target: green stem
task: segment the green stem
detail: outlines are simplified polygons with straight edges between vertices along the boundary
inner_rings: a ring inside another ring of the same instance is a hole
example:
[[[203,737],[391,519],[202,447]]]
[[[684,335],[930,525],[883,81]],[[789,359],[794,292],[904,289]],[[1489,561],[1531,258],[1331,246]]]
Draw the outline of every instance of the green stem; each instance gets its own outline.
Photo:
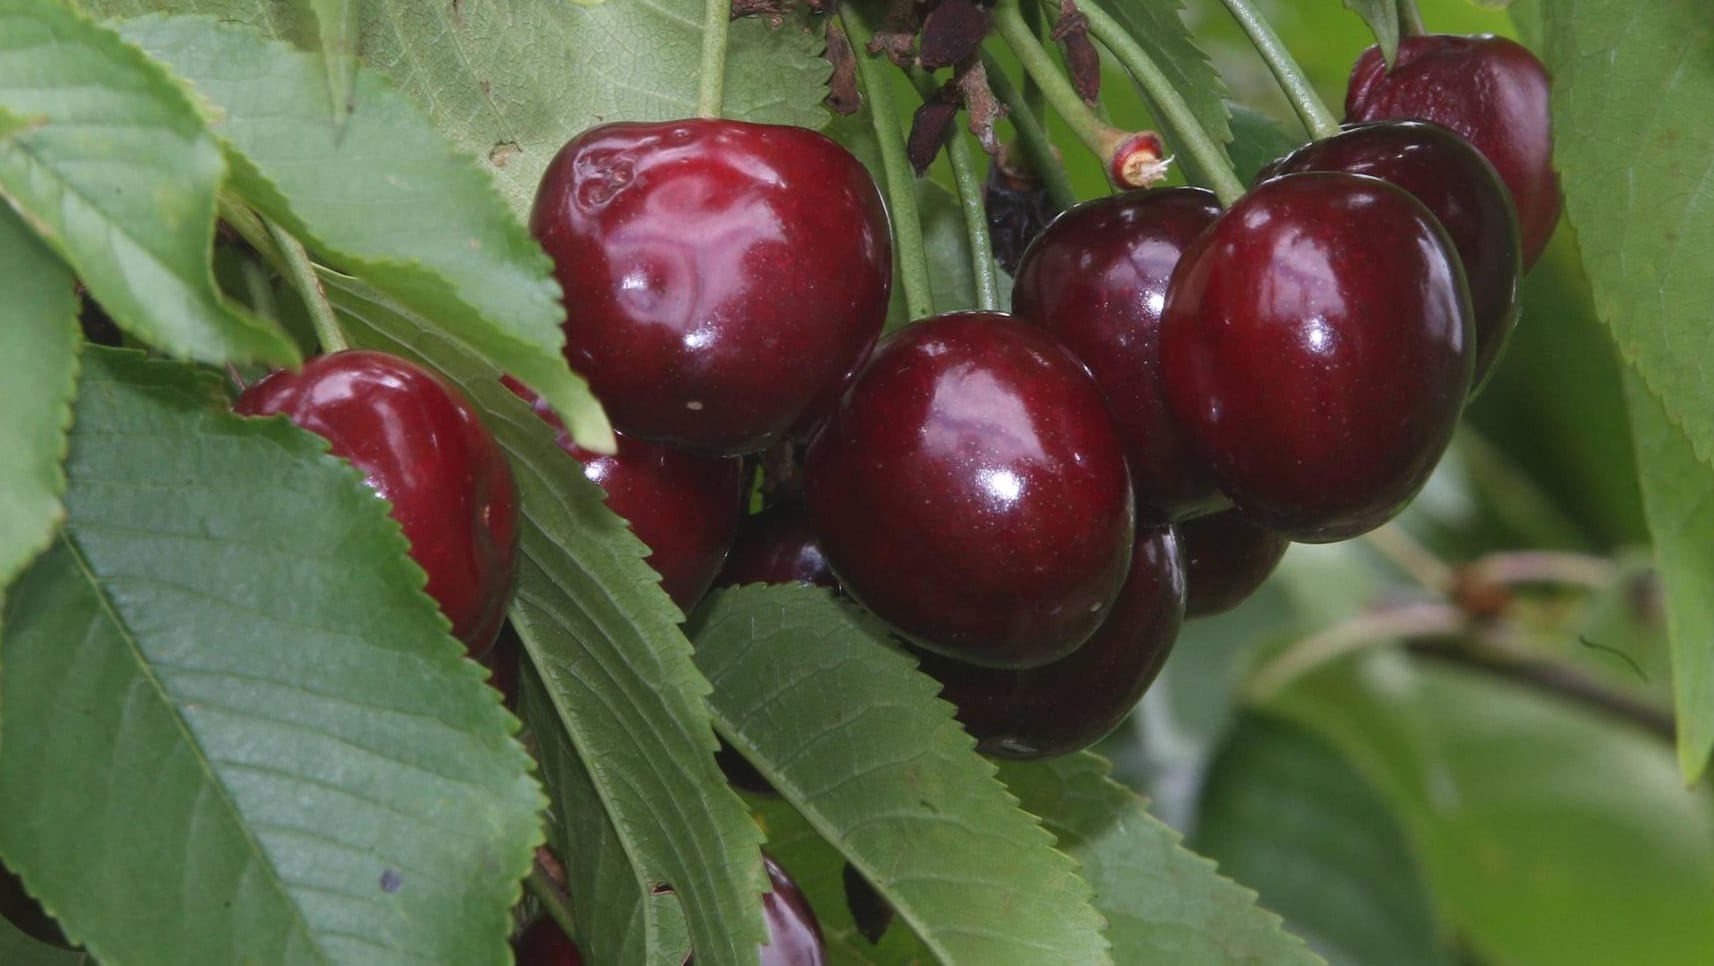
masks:
[[[1405,36],[1416,36],[1426,33],[1426,27],[1420,11],[1413,0],[1398,0],[1398,9],[1400,21],[1401,34]]]
[[[324,352],[330,353],[344,350],[349,346],[307,252],[296,238],[275,224],[268,222],[268,231],[284,260],[286,276],[305,303],[312,323]]]
[[[705,15],[699,77],[698,116],[706,118],[718,118],[721,113],[724,90],[728,27],[731,15],[731,0],[705,0]]]
[[[1077,199],[1068,174],[1056,153],[1038,115],[1021,92],[1004,73],[997,59],[984,49],[982,59],[991,90],[1008,107],[1008,117],[1017,133],[1018,139],[1033,170],[1041,178],[1054,202],[1060,209],[1068,209],[1076,204]]]
[[[576,937],[575,922],[567,900],[540,864],[536,863],[532,865],[527,881],[528,888],[551,918],[556,922],[567,937]]]
[[[968,139],[956,126],[946,144],[949,163],[953,174],[955,189],[967,235],[978,309],[991,312],[1000,310],[999,280],[988,227],[983,187],[972,156]],[[926,101],[938,95],[939,86],[931,74],[921,70],[912,70],[911,78]]]
[[[1248,0],[1223,0],[1230,13],[1236,19],[1275,77],[1312,139],[1321,140],[1339,131],[1338,121],[1321,100],[1303,72],[1272,28]]]
[[[1223,205],[1229,205],[1244,194],[1245,186],[1237,176],[1221,145],[1210,135],[1180,94],[1156,63],[1116,20],[1091,0],[1080,0],[1079,8],[1088,20],[1090,33],[1112,52],[1122,65],[1144,88],[1184,149],[1193,157],[1212,183],[1210,187]]]
[[[867,100],[881,155],[899,270],[899,279],[909,317],[914,320],[930,317],[934,312],[920,218],[917,206],[915,175],[908,158],[903,134],[899,126],[892,95],[891,78],[884,63],[865,52],[872,33],[853,11],[851,3],[840,4],[839,14],[855,53],[861,86]]]
[[[1018,0],[999,0],[994,11],[994,27],[1017,57],[1028,75],[1036,81],[1050,105],[1079,139],[1106,164],[1116,145],[1126,134],[1100,119],[1083,100],[1022,17]]]
[[[1034,117],[1043,118],[1046,106],[1041,89],[1033,77],[1026,72],[1023,78],[1020,99]],[[1040,7],[1034,3],[1022,7],[1022,13],[1033,36],[1040,38],[1044,33],[1044,25]],[[988,64],[987,69],[990,74],[998,72],[994,66]]]
[[[221,220],[227,224],[272,267],[284,273],[285,262],[262,219],[244,203],[223,191],[218,196],[218,210]]]

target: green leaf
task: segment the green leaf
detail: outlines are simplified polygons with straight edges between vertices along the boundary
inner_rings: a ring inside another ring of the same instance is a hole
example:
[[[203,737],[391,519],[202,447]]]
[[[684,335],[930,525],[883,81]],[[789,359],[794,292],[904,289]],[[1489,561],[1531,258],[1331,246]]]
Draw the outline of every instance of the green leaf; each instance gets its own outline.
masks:
[[[488,423],[510,458],[523,506],[519,588],[510,614],[579,758],[584,763],[636,872],[649,885],[671,884],[684,906],[699,963],[748,963],[765,936],[760,903],[765,881],[758,857],[761,835],[717,768],[705,697],[710,686],[692,663],[690,646],[676,622],[679,615],[642,559],[648,550],[606,506],[601,489],[584,477],[580,465],[556,446],[551,428],[499,382],[500,375],[450,335],[355,279],[324,272],[324,284],[355,342],[424,361],[454,381],[488,415]]]
[[[210,261],[218,190],[226,172],[220,151],[185,94],[156,63],[56,0],[17,0],[0,13],[0,107],[15,115],[43,120],[0,140],[0,193],[76,272],[111,316],[124,328],[165,352],[209,362],[296,363],[298,352],[283,332],[225,301],[215,286]]]
[[[1255,893],[1218,874],[1212,862],[1181,847],[1179,834],[1148,814],[1140,797],[1108,779],[1108,763],[1087,752],[1042,762],[1002,764],[999,774],[1027,810],[1041,816],[1062,849],[1078,860],[1096,892],[1096,907],[1108,920],[1107,935],[1118,963],[1314,964],[1320,962],[1299,939],[1284,932],[1278,917],[1255,906]]]
[[[94,966],[94,961],[87,953],[65,949],[44,943],[25,933],[4,916],[0,916],[0,962],[12,966]]]
[[[1704,774],[1714,747],[1714,594],[1714,546],[1706,539],[1714,530],[1714,465],[1697,457],[1685,434],[1634,373],[1627,373],[1626,388],[1646,511],[1655,537],[1654,551],[1665,593],[1672,662],[1680,771],[1687,782],[1695,782]]]
[[[1184,23],[1182,0],[1122,0],[1103,5],[1108,13],[1117,20],[1149,55],[1185,101],[1208,134],[1221,144],[1234,140],[1226,100],[1228,88]],[[1156,108],[1151,112],[1160,119],[1171,144],[1182,140]]]
[[[550,824],[550,843],[565,868],[578,934],[575,938],[587,961],[613,964],[658,963],[664,966],[681,966],[691,948],[683,911],[674,893],[652,891],[624,853],[624,838],[615,826],[586,767],[581,763],[541,679],[529,666],[523,669],[520,694],[522,716],[536,740],[537,755],[557,821]]]
[[[6,300],[6,321],[0,324],[0,359],[9,360],[6,375],[0,382],[0,488],[0,594],[24,565],[47,546],[64,513],[59,499],[66,485],[61,465],[65,456],[77,367],[78,327],[76,320],[77,302],[70,272],[8,207],[0,204],[0,290]]]
[[[1567,702],[1463,671],[1414,664],[1394,653],[1374,652],[1311,674],[1268,706],[1337,747],[1398,813],[1422,863],[1437,907],[1483,962],[1603,966],[1618,963],[1701,966],[1714,942],[1714,804],[1706,786],[1685,790],[1668,747],[1650,734],[1580,710]]]
[[[332,114],[336,121],[344,121],[354,106],[354,88],[359,65],[358,54],[358,35],[360,20],[361,0],[309,0],[308,5],[316,23],[320,52],[326,74]]]
[[[888,643],[885,628],[817,589],[792,586],[714,591],[691,619],[697,661],[715,688],[710,700],[716,727],[894,906],[899,916],[944,963],[1111,963],[1086,884],[1033,818],[1020,810],[953,720],[950,706],[933,698],[938,686]]]
[[[515,727],[430,600],[397,525],[352,466],[327,454],[325,442],[278,419],[247,421],[228,412],[217,382],[178,365],[145,361],[133,353],[87,348],[67,471],[69,518],[60,540],[25,572],[6,601],[0,705],[7,741],[0,748],[0,853],[76,940],[105,962],[507,962],[508,911],[539,834],[540,797]]]
[[[1278,121],[1262,113],[1241,105],[1232,105],[1231,110],[1231,123],[1233,138],[1229,148],[1236,174],[1247,185],[1264,166],[1294,150],[1305,142],[1301,133],[1289,133]],[[1187,153],[1179,159],[1184,162],[1191,162]]]
[[[457,333],[492,362],[549,399],[581,444],[604,451],[613,448],[612,428],[583,380],[568,371],[562,353],[564,312],[550,261],[499,199],[490,180],[466,157],[454,152],[412,103],[370,70],[356,74],[354,114],[341,125],[329,117],[326,73],[318,57],[245,29],[202,18],[150,16],[122,23],[123,35],[170,66],[216,108],[216,131],[229,149],[235,185],[247,200],[300,237],[328,264],[371,283]]]
[[[1400,34],[1398,0],[1344,0],[1344,6],[1358,14],[1370,28],[1387,64],[1392,64],[1396,57]]]
[[[1451,960],[1439,936],[1418,865],[1398,823],[1385,802],[1337,752],[1315,736],[1283,722],[1256,715],[1246,716],[1227,740],[1206,778],[1193,846],[1219,863],[1225,873],[1260,891],[1262,901],[1285,915],[1287,925],[1335,966],[1447,964]]]
[[[1555,75],[1553,98],[1557,161],[1562,172],[1569,214],[1581,242],[1598,314],[1608,325],[1641,386],[1627,393],[1636,424],[1637,454],[1649,522],[1665,566],[1674,570],[1672,621],[1675,672],[1688,678],[1677,685],[1678,709],[1685,722],[1679,762],[1686,778],[1701,774],[1714,747],[1714,645],[1707,607],[1686,597],[1707,590],[1690,583],[1709,571],[1705,553],[1685,547],[1686,533],[1661,527],[1684,522],[1694,510],[1683,498],[1714,483],[1714,380],[1703,361],[1714,349],[1714,332],[1706,323],[1714,311],[1714,200],[1714,119],[1705,108],[1714,98],[1714,69],[1706,58],[1710,35],[1704,9],[1686,0],[1638,6],[1613,0],[1553,0],[1545,6],[1549,60]]]

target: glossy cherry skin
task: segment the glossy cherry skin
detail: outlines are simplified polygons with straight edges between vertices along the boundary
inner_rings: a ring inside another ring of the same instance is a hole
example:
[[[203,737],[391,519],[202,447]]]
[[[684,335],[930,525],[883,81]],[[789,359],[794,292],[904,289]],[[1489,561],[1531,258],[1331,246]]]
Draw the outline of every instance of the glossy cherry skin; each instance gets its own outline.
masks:
[[[1509,39],[1493,36],[1423,35],[1401,38],[1394,67],[1389,72],[1378,47],[1366,49],[1355,64],[1347,86],[1346,121],[1369,121],[1393,118],[1414,118],[1440,123],[1466,138],[1492,163],[1510,191],[1520,224],[1523,268],[1527,271],[1545,248],[1557,224],[1564,199],[1553,167],[1549,76],[1545,67],[1529,50]]]
[[[812,586],[835,587],[837,582],[821,550],[802,503],[796,499],[778,503],[742,520],[725,566],[716,579],[717,586],[735,586],[754,583],[773,584],[799,583]]]
[[[1472,379],[1473,337],[1469,296],[1450,241],[1431,213],[1404,190],[1369,176],[1319,172],[1283,176],[1252,189],[1188,248],[1169,286],[1162,321],[1162,354],[1168,403],[1195,449],[1238,508],[1253,520],[1299,542],[1331,542],[1355,536],[1390,520],[1422,486],[1449,442]]]
[[[514,941],[513,947],[515,966],[584,966],[579,949],[552,918],[544,913],[530,924]]]
[[[1100,626],[1127,573],[1134,525],[1131,489],[1118,436],[1099,389],[1082,365],[1048,333],[1003,314],[971,312],[937,316],[888,336],[809,448],[804,466],[804,489],[809,515],[828,562],[847,592],[916,643],[949,656],[988,667],[1025,667],[1044,664],[1070,653]]]
[[[401,358],[369,350],[346,350],[312,358],[299,371],[277,370],[244,390],[233,407],[239,413],[253,416],[283,414],[295,424],[328,439],[333,454],[350,461],[379,495],[390,501],[414,559],[428,574],[427,590],[451,622],[453,633],[478,657],[489,648],[500,628],[513,588],[516,571],[518,502],[513,477],[498,444],[459,391],[437,374]]]
[[[1230,610],[1251,595],[1275,569],[1290,545],[1284,536],[1248,521],[1239,511],[1225,511],[1181,523],[1176,528],[1185,565],[1186,588],[1185,617],[1190,618],[1209,616]]]
[[[707,591],[724,562],[736,532],[744,485],[743,463],[739,459],[702,455],[617,434],[616,454],[596,454],[577,445],[547,403],[508,376],[502,380],[556,430],[557,445],[581,463],[586,477],[604,488],[610,508],[630,523],[634,533],[651,551],[645,561],[660,574],[662,587],[682,611],[688,612]]]
[[[1025,252],[1013,289],[1013,307],[1019,318],[1043,325],[1086,364],[1105,393],[1124,446],[1136,493],[1138,519],[1167,521],[1219,508],[1227,502],[1187,445],[1166,406],[1161,386],[1158,326],[1168,280],[1185,247],[1220,216],[1220,208],[1212,193],[1197,188],[1165,188],[1108,196],[1081,204],[1058,217]]]
[[[588,130],[567,143],[551,162],[537,191],[530,228],[554,261],[568,311],[565,354],[572,368],[586,376],[617,429],[636,438],[728,455],[755,452],[826,411],[878,339],[890,295],[892,260],[888,219],[877,188],[859,161],[834,141],[808,129],[695,118],[663,123],[611,123]]]
[[[1065,755],[1088,747],[1114,729],[1138,702],[1169,656],[1182,622],[1186,585],[1176,537],[1168,526],[1139,529],[1129,576],[1105,623],[1089,641],[1067,657],[1041,667],[1021,670],[983,669],[928,653],[921,654],[921,668],[943,683],[942,697],[954,705],[958,717],[983,754],[1014,759],[1038,759]]]
[[[1277,174],[1311,171],[1342,171],[1379,177],[1410,192],[1434,214],[1456,247],[1470,290],[1475,332],[1475,384],[1479,386],[1491,368],[1518,318],[1517,284],[1521,272],[1519,230],[1508,191],[1491,164],[1462,137],[1434,123],[1417,121],[1388,121],[1350,126],[1332,137],[1302,147],[1277,163]]]
[[[763,852],[763,862],[769,878],[770,891],[763,896],[763,909],[769,936],[768,943],[760,949],[762,966],[823,966],[827,961],[822,933],[817,918],[801,890],[771,856]]]

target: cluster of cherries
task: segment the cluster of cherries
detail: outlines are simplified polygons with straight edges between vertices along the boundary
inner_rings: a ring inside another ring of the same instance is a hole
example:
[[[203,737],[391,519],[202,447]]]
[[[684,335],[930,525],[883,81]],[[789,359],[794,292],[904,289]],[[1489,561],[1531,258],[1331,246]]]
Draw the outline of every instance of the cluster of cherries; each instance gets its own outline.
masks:
[[[616,454],[594,454],[558,437],[646,545],[668,595],[687,612],[713,583],[801,582],[835,586],[889,624],[935,678],[984,753],[1027,758],[1063,754],[1092,744],[1130,711],[1168,656],[1182,619],[1227,610],[1260,585],[1291,541],[1330,542],[1364,533],[1396,515],[1422,486],[1448,444],[1465,401],[1491,369],[1516,318],[1517,277],[1543,249],[1558,217],[1543,66],[1521,46],[1493,37],[1407,37],[1390,71],[1372,48],[1352,72],[1345,129],[1275,162],[1226,210],[1200,188],[1169,188],[1106,197],[1066,211],[1023,254],[1009,315],[969,311],[920,320],[879,341],[891,291],[892,249],[886,210],[870,174],[840,145],[810,130],[717,120],[605,124],[576,137],[551,162],[538,191],[530,228],[553,259],[568,309],[566,358],[590,383],[620,434]],[[242,414],[282,413],[325,438],[389,501],[455,634],[505,675],[517,657],[491,654],[515,574],[517,495],[503,456],[466,401],[438,375],[384,353],[346,350],[260,380],[235,405]],[[746,516],[757,460],[777,473],[762,512]],[[525,386],[507,382],[548,421],[556,418]]]

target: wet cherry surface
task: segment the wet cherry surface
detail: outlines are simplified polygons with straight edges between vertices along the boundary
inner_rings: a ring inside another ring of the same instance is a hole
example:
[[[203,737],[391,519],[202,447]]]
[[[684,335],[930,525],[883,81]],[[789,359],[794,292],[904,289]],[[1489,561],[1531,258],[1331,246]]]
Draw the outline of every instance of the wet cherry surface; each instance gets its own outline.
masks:
[[[1230,610],[1249,597],[1273,571],[1289,547],[1289,541],[1281,535],[1248,521],[1238,511],[1225,511],[1181,523],[1176,528],[1185,565],[1186,587],[1185,617],[1190,618],[1208,616]]]
[[[886,339],[808,450],[803,485],[810,517],[828,562],[847,592],[914,641],[944,654],[986,666],[1021,667],[1043,664],[1069,653],[1099,627],[1127,574],[1133,531],[1133,503],[1122,447],[1100,391],[1083,366],[1045,331],[997,313],[955,313],[910,325]]]
[[[1022,670],[981,668],[929,653],[919,653],[922,669],[943,683],[942,696],[956,707],[958,719],[978,742],[979,751],[996,757],[1034,759],[1064,755],[1088,747],[1114,729],[1138,702],[1169,656],[1182,622],[1186,584],[1177,541],[1171,527],[1140,529],[1129,576],[1105,623],[1090,640],[1070,655],[1044,666]]]
[[[1243,197],[1188,249],[1169,286],[1162,324],[1162,353],[1168,402],[1191,443],[1230,498],[1252,519],[1300,542],[1332,542],[1371,530],[1396,514],[1424,483],[1450,440],[1471,382],[1473,357],[1470,299],[1446,236],[1427,209],[1403,190],[1378,179],[1341,173],[1304,173],[1267,181]]]
[[[886,213],[877,189],[861,163],[836,142],[806,129],[718,120],[603,124],[577,136],[551,161],[535,199],[530,228],[555,262],[568,313],[566,355],[572,369],[587,376],[617,429],[631,436],[725,454],[754,452],[832,407],[845,379],[871,350],[885,317],[891,284],[891,244]]]
[[[1185,442],[1166,406],[1160,382],[1159,322],[1168,280],[1184,248],[1219,216],[1220,208],[1212,193],[1196,188],[1166,188],[1110,196],[1083,203],[1057,218],[1027,251],[1020,266],[1013,293],[1013,309],[1021,319],[1042,324],[1087,365],[1105,393],[1124,445],[1136,492],[1138,518],[1165,521],[1220,507],[1227,502]]]
[[[512,590],[516,568],[518,498],[510,470],[496,441],[458,390],[435,373],[394,355],[366,350],[347,350],[312,358],[298,371],[278,370],[249,387],[233,406],[244,415],[284,414],[296,425],[327,438],[334,454],[348,460],[363,473],[368,484],[392,503],[392,513],[409,541],[411,555],[428,574],[428,589],[474,656],[486,651],[499,631]]]
[[[1368,121],[1392,118],[1416,118],[1440,123],[1468,139],[1497,169],[1515,203],[1521,232],[1523,268],[1531,266],[1545,248],[1558,222],[1563,199],[1552,161],[1550,79],[1544,66],[1529,50],[1509,39],[1493,36],[1429,35],[1401,38],[1395,65],[1389,72],[1378,47],[1367,48],[1355,63],[1347,88],[1346,115],[1347,121]]]
[[[531,404],[536,413],[556,428],[556,443],[581,463],[586,477],[606,490],[609,507],[629,522],[635,534],[651,549],[646,562],[661,575],[663,590],[687,613],[707,591],[725,560],[737,528],[745,481],[741,459],[703,455],[619,435],[616,454],[597,454],[576,445],[550,407],[530,390],[507,377],[504,384]]]
[[[1488,161],[1466,141],[1448,129],[1426,121],[1387,121],[1350,126],[1333,137],[1307,145],[1277,163],[1278,174],[1312,171],[1339,171],[1376,176],[1402,187],[1422,202],[1445,228],[1459,254],[1470,290],[1476,337],[1476,385],[1482,384],[1518,317],[1517,286],[1521,269],[1518,224],[1506,187]]]

